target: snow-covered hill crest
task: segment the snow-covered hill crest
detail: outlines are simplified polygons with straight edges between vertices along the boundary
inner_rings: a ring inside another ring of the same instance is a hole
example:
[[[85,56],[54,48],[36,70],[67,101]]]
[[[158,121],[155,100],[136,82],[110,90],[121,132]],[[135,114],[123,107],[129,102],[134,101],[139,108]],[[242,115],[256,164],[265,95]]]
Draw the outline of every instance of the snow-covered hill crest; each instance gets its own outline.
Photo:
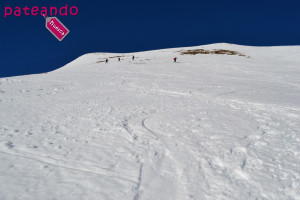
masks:
[[[127,54],[97,53],[86,54],[65,66],[49,73],[0,79],[0,199],[130,199],[134,200],[171,199],[205,199],[209,200],[222,199],[300,199],[300,173],[300,47],[251,47],[223,43],[201,46],[159,50]],[[190,50],[206,53],[186,56],[181,53]],[[235,55],[217,54],[227,52],[239,52]],[[172,62],[174,57],[178,58],[177,63]]]

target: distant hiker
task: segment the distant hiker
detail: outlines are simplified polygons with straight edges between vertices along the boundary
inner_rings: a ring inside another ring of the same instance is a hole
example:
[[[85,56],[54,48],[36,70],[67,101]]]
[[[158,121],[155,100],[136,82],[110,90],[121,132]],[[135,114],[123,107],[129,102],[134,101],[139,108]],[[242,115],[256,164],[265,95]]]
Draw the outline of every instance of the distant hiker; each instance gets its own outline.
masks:
[[[175,63],[177,61],[177,57],[176,57],[172,60],[174,60]]]
[[[105,63],[108,63],[108,59],[107,60],[106,58]]]
[[[136,59],[135,58],[135,56],[132,56],[132,60]]]
[[[118,57],[118,61],[120,61],[120,57]]]

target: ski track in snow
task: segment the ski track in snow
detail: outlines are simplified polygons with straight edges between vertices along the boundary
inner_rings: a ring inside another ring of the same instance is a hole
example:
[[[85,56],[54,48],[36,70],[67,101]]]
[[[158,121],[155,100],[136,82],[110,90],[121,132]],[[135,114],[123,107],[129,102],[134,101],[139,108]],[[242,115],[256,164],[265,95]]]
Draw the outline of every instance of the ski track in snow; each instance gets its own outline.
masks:
[[[58,70],[43,74],[0,79],[0,192],[0,199],[121,199],[144,200],[159,199],[163,200],[186,199],[238,199],[300,199],[300,75],[300,47],[250,47],[225,44],[214,44],[205,46],[187,48],[223,49],[236,50],[250,57],[219,55],[179,55],[181,48],[135,53],[136,61],[131,61],[131,54],[87,54]],[[107,65],[99,61],[117,55],[123,55],[121,63],[112,57]],[[171,63],[176,55],[181,63]]]

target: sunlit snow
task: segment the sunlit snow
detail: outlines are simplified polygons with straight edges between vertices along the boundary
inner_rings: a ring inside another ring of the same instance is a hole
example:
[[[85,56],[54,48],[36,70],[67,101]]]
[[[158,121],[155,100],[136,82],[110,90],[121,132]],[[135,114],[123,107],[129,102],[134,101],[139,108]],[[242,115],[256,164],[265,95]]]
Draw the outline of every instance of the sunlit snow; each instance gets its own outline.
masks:
[[[50,200],[54,199],[87,200],[219,200],[276,199],[280,200],[300,199],[300,46],[272,47],[252,47],[227,44],[214,44],[203,46],[160,50],[127,54],[92,53],[84,55],[71,63],[55,71],[49,73],[0,79],[0,199],[28,199]],[[237,51],[244,55],[217,55],[211,54],[181,55],[181,50],[204,49],[209,50],[220,49]],[[176,63],[172,62],[174,57],[178,58]],[[110,59],[108,63],[103,62],[106,58]],[[114,56],[122,56],[120,61]]]

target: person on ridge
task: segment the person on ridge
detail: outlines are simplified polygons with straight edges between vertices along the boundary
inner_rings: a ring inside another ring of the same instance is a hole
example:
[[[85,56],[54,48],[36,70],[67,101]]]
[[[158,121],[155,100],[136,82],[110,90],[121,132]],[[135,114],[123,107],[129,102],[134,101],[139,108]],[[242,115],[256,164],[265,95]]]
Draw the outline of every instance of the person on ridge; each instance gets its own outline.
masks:
[[[105,63],[108,63],[108,59],[107,60],[106,58]]]
[[[135,56],[132,56],[132,60],[136,59],[135,58]]]
[[[177,61],[177,57],[176,57],[172,60],[174,60],[175,63]]]
[[[118,57],[118,61],[120,61],[120,57]]]

